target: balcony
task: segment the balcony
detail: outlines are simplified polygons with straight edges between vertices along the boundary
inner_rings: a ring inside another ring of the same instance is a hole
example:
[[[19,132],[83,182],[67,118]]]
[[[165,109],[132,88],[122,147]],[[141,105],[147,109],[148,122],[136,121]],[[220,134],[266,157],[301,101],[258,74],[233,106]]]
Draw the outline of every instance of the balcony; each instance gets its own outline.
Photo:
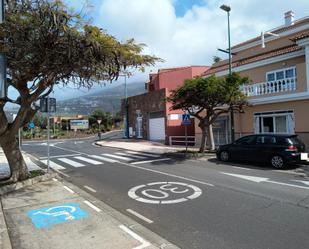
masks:
[[[254,96],[258,96],[270,94],[274,94],[278,93],[295,91],[296,89],[296,84],[297,80],[296,77],[290,77],[288,78],[284,78],[284,79],[266,82],[258,83],[247,85],[242,85],[241,90],[249,97]]]

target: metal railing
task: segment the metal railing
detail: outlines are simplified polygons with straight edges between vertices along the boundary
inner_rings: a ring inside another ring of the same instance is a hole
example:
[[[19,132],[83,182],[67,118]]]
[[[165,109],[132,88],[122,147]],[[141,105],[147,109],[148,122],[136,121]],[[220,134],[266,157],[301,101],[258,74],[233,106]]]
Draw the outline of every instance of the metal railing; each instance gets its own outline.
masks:
[[[286,78],[281,80],[271,81],[267,82],[257,83],[250,85],[242,85],[241,90],[248,96],[257,96],[269,94],[285,92],[294,91],[296,90],[296,84],[297,80],[296,77],[289,77],[291,78]]]
[[[185,145],[186,143],[186,137],[184,136],[169,136],[169,145]],[[187,145],[194,146],[196,144],[196,140],[195,136],[187,136]]]

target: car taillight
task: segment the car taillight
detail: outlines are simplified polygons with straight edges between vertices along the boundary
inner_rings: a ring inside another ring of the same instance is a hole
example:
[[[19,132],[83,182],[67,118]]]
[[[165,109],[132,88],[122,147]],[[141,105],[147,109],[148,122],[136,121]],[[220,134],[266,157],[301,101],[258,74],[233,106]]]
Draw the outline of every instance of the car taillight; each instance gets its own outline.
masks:
[[[286,148],[286,151],[297,152],[298,150],[296,146],[289,146],[287,150]]]

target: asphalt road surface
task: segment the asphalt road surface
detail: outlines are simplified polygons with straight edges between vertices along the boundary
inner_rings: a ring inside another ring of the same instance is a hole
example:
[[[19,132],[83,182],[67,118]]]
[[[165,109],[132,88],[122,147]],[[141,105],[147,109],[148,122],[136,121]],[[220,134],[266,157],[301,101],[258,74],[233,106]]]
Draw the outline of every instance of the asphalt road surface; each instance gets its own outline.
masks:
[[[196,160],[182,160],[151,153],[143,153],[127,150],[105,147],[97,147],[93,145],[95,138],[80,140],[53,141],[50,149],[51,157],[51,167],[61,173],[66,179],[82,188],[119,211],[129,216],[171,242],[184,249],[232,249],[285,249],[309,248],[309,180],[289,171],[276,171],[269,168],[246,165],[220,163],[215,160],[204,161]],[[46,163],[46,143],[38,142],[30,142],[23,145],[23,149],[38,159],[42,164]]]

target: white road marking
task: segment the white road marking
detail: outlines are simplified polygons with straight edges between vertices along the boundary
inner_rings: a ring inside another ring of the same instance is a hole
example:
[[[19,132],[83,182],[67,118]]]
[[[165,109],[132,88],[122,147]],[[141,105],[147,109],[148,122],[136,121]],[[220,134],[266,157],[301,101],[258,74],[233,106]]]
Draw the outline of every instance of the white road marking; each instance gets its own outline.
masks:
[[[149,157],[160,157],[161,155],[149,153],[145,153],[136,151],[126,151],[126,153],[132,154],[136,154]]]
[[[306,189],[309,190],[309,187],[306,187],[297,185],[284,183],[280,182],[272,181],[267,181],[265,182],[272,183],[280,185],[293,187],[302,189]]]
[[[286,186],[298,188],[303,189],[308,189],[309,191],[309,187],[307,187],[291,184],[281,182],[273,181],[269,180],[269,178],[258,177],[252,176],[243,175],[233,174],[222,172],[220,173],[236,177],[247,180],[252,181],[258,183],[259,183],[263,182],[276,184]]]
[[[94,158],[97,159],[108,162],[113,163],[120,162],[118,160],[110,159],[102,156],[94,155],[89,155],[89,156]]]
[[[90,187],[85,185],[84,188],[85,188],[91,191],[92,192],[96,193],[97,191],[94,189]]]
[[[154,222],[153,221],[149,219],[135,211],[131,209],[126,209],[126,211],[132,214],[141,219],[150,224]]]
[[[74,193],[75,193],[73,190],[66,186],[63,186],[63,188],[64,188],[69,192],[73,194]]]
[[[240,167],[234,166],[231,167],[236,169],[249,170],[247,171],[251,170],[252,170],[252,169]]]
[[[59,174],[60,174],[68,178],[70,177],[70,176],[56,169],[52,169],[55,171]]]
[[[99,212],[103,211],[88,201],[86,200],[85,199],[84,203],[93,209],[98,212]]]
[[[53,181],[57,182],[58,180],[56,178],[52,178]]]
[[[141,159],[145,159],[148,157],[142,156],[131,154],[120,152],[116,152],[115,154],[122,156],[128,156],[133,158],[134,160],[134,158]]]
[[[197,180],[180,176],[163,172],[156,170],[144,168],[136,165],[132,165],[127,163],[119,162],[117,163],[120,163],[115,165],[126,165],[124,166],[135,168],[147,171],[152,172],[163,175],[165,175],[181,179],[197,183],[204,185],[205,185],[213,187],[215,186],[212,184]],[[62,148],[57,146],[54,147],[64,150],[70,151],[74,153],[79,153],[85,155],[87,155],[88,154],[82,153],[78,151],[67,149]],[[59,173],[61,173],[60,170]],[[144,153],[139,153],[142,154]],[[102,155],[104,155],[103,153]]]
[[[74,167],[81,167],[85,166],[85,165],[75,161],[65,158],[61,158],[57,159],[59,160]]]
[[[88,163],[95,165],[99,165],[104,163],[102,162],[100,162],[95,160],[80,156],[76,157],[73,157],[76,159],[87,162]]]
[[[54,158],[69,157],[74,156],[78,156],[82,154],[67,154],[65,155],[51,156],[49,157],[50,159]],[[38,159],[42,160],[43,159],[47,159],[48,157],[41,157]]]
[[[223,174],[236,177],[247,180],[259,183],[262,182],[268,181],[269,179],[270,178],[265,178],[261,177],[251,176],[245,175],[235,174],[223,172],[220,172]]]
[[[124,157],[125,156],[120,156],[112,154],[107,154],[106,153],[102,154],[102,155],[110,157],[119,159],[127,161],[134,160],[132,158]]]
[[[300,182],[306,185],[309,185],[309,181],[293,180],[291,181]]]
[[[119,225],[119,228],[123,230],[123,231],[127,233],[132,237],[141,243],[142,243],[141,245],[133,248],[134,249],[142,249],[147,247],[151,245],[150,243],[137,234],[135,233],[131,230],[125,226],[123,225]]]
[[[165,161],[172,160],[169,158],[160,158],[162,159],[157,159],[149,160],[141,161],[130,163],[134,165],[141,164],[150,163],[154,162]]]
[[[50,163],[50,167],[54,169],[61,170],[65,169],[66,168],[52,161],[48,162]],[[47,164],[47,160],[41,160],[41,162],[45,164],[46,166]]]

